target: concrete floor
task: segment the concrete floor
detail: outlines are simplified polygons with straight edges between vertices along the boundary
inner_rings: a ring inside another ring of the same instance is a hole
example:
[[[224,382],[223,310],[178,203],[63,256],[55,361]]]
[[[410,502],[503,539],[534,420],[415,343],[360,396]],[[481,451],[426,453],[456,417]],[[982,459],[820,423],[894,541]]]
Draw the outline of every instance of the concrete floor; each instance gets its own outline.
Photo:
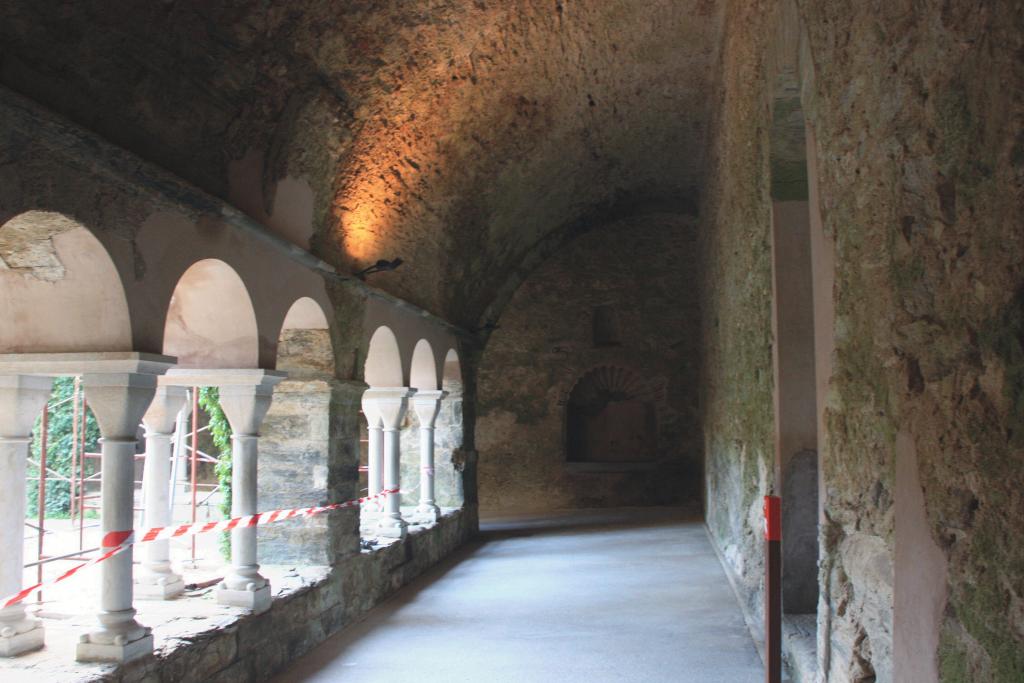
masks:
[[[754,683],[763,680],[762,666],[736,601],[700,523],[679,521],[674,510],[595,511],[486,520],[481,538],[371,612],[366,619],[323,643],[275,679],[281,683],[334,681],[443,683],[638,682]]]

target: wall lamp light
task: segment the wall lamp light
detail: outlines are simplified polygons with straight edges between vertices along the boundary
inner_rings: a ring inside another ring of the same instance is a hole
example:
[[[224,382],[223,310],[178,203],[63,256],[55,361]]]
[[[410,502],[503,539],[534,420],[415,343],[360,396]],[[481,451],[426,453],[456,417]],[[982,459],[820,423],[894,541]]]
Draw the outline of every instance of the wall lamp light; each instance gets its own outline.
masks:
[[[378,272],[393,271],[403,264],[403,260],[397,257],[389,261],[382,259],[377,261],[376,263],[356,273],[355,276],[361,280],[365,280],[367,276]]]

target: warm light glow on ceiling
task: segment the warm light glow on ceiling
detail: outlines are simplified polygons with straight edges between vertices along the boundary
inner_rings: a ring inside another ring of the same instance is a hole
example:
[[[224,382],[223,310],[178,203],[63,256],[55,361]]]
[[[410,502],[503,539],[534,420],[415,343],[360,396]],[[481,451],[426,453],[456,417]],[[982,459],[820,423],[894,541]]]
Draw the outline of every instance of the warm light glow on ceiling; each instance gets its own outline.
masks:
[[[371,262],[375,260],[381,247],[383,224],[386,218],[376,205],[367,201],[352,209],[341,209],[340,213],[341,223],[343,227],[343,248],[346,254],[356,263]]]

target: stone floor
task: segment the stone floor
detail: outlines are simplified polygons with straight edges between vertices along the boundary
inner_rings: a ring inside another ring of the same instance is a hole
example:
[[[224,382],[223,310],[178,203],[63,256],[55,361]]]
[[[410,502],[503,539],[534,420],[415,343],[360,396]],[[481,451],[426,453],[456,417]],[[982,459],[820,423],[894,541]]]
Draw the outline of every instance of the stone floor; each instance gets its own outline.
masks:
[[[570,682],[663,682],[739,683],[763,681],[762,665],[729,585],[700,522],[683,522],[675,510],[658,509],[581,512],[484,520],[482,540],[468,546],[373,611],[361,622],[322,644],[275,679],[279,683],[335,681],[445,683]]]

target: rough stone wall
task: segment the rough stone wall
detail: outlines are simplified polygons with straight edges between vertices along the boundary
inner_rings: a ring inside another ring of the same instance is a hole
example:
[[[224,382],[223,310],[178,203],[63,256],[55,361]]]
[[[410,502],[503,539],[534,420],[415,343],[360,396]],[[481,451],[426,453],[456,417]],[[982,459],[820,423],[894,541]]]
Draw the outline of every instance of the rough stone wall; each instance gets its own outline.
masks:
[[[835,349],[825,417],[825,448],[822,455],[823,508],[819,658],[828,681],[910,680],[930,666],[943,681],[1012,681],[1024,677],[1024,560],[1011,532],[1024,517],[1020,463],[1022,271],[1024,135],[1022,131],[1022,16],[1016,3],[950,2],[936,8],[908,2],[834,3],[808,0],[798,4],[805,25],[814,80],[804,82],[803,105],[814,135],[822,220],[835,245]],[[752,606],[758,608],[757,496],[771,485],[769,305],[767,156],[770,109],[769,54],[778,4],[734,2],[729,7],[721,68],[723,88],[705,225],[706,412],[709,528],[741,581]],[[942,567],[930,598],[941,598],[932,619],[936,634],[917,662],[901,659],[900,638],[926,636],[929,624],[912,623],[923,607],[899,598],[926,578],[899,548],[935,548]],[[924,538],[899,536],[894,501],[911,501],[915,492],[923,504]],[[907,481],[896,475],[903,458],[912,458]]]
[[[378,282],[390,291],[471,326],[522,256],[547,234],[571,226],[581,215],[637,201],[692,200],[699,181],[706,126],[704,115],[719,14],[715,0],[650,0],[640,9],[633,0],[405,3],[297,0],[286,5],[245,0],[224,5],[197,0],[153,3],[36,0],[0,6],[0,81],[236,206],[289,238],[313,234],[317,253],[343,269],[356,270],[380,258],[404,257],[409,265]]]
[[[705,449],[706,523],[733,575],[749,613],[761,613],[761,579],[763,575],[762,498],[774,485],[771,306],[772,278],[767,128],[770,124],[756,85],[764,82],[763,53],[766,47],[768,5],[733,3],[728,7],[720,71],[722,90],[717,106],[719,123],[710,158],[711,175],[701,209],[701,310],[703,319],[702,416]]]
[[[435,491],[437,504],[442,507],[461,507],[465,501],[463,474],[464,466],[462,451],[464,443],[462,382],[446,382],[445,389],[450,393],[442,403],[436,422],[435,435]]]
[[[258,471],[260,509],[265,510],[308,506],[351,499],[351,482],[345,481],[354,469],[357,457],[355,428],[358,402],[365,387],[360,383],[331,380],[286,380],[275,388],[274,400],[263,424]],[[353,549],[355,540],[342,525],[343,515],[329,513],[295,524],[289,523],[260,527],[259,532],[260,562],[275,564],[297,563],[328,566]]]
[[[513,297],[490,338],[479,369],[475,444],[479,452],[479,495],[482,510],[538,510],[625,505],[675,504],[688,506],[695,514],[700,509],[701,437],[697,420],[698,316],[695,288],[693,218],[659,213],[615,222],[582,236],[530,276]],[[649,469],[598,471],[567,466],[564,436],[567,398],[576,382],[592,368],[609,365],[631,369],[643,379],[658,409],[657,460]],[[595,347],[592,318],[596,306],[609,306],[618,317],[621,345]]]

